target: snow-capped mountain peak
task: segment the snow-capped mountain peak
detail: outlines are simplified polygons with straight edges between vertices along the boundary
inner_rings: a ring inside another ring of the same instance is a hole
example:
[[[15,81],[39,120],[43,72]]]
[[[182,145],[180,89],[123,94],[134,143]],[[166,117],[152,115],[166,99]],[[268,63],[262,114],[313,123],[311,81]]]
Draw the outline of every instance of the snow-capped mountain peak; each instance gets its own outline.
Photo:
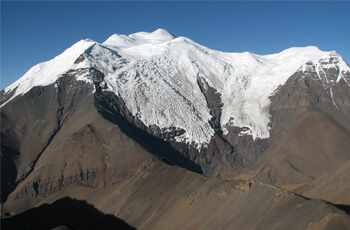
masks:
[[[215,132],[210,123],[212,116],[205,93],[200,85],[199,81],[204,84],[204,88],[210,87],[218,94],[222,104],[220,122],[221,129],[225,135],[228,126],[244,127],[243,135],[252,135],[253,139],[269,137],[270,110],[270,96],[307,62],[318,63],[324,65],[335,65],[343,75],[350,72],[349,67],[336,53],[322,51],[313,46],[300,48],[296,47],[288,49],[276,54],[264,55],[259,55],[248,52],[242,53],[228,53],[212,50],[184,37],[176,38],[165,30],[159,29],[151,33],[141,32],[129,35],[113,35],[101,44],[91,40],[82,40],[52,60],[35,66],[31,69],[20,79],[5,89],[5,94],[17,89],[10,99],[18,95],[23,94],[35,86],[41,86],[53,84],[61,76],[70,69],[89,68],[95,68],[104,74],[103,84],[106,91],[110,91],[121,97],[130,112],[147,126],[155,125],[164,130],[175,127],[186,131],[180,136],[175,137],[176,141],[183,141],[195,144],[199,147],[209,142]],[[93,84],[87,75],[77,76],[77,80],[83,80]]]
[[[76,59],[87,49],[97,43],[90,39],[85,39],[78,42],[53,59],[49,61],[41,63],[36,65],[30,69],[18,80],[12,84],[8,87],[4,89],[5,93],[12,92],[10,91],[16,90],[12,98],[25,93],[35,86],[43,86],[55,83],[58,77],[70,69]]]
[[[104,42],[101,44],[122,48],[128,48],[141,45],[148,44],[158,44],[170,41],[174,39],[175,37],[167,31],[163,29],[158,29],[155,31],[150,33],[148,32],[139,32],[132,34],[129,35],[115,34],[110,37]]]

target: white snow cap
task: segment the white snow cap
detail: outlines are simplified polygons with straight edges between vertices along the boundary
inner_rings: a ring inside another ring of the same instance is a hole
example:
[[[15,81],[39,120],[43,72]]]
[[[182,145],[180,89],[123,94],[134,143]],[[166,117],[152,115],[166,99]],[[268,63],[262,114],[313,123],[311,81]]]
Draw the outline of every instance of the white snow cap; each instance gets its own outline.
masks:
[[[239,135],[252,135],[254,139],[259,138],[268,138],[270,117],[269,110],[270,102],[269,98],[279,86],[285,84],[289,77],[307,62],[318,63],[319,59],[335,53],[320,51],[317,47],[291,48],[276,54],[266,55],[259,55],[248,52],[240,53],[229,53],[212,50],[184,37],[176,38],[165,30],[159,29],[151,33],[145,32],[136,33],[129,35],[113,35],[101,44],[91,40],[82,40],[52,60],[35,66],[31,69],[20,79],[4,90],[6,94],[18,87],[13,97],[23,94],[36,85],[48,85],[53,83],[63,74],[70,69],[93,67],[105,74],[105,83],[110,91],[123,98],[128,109],[147,126],[156,125],[162,129],[174,127],[180,128],[186,131],[183,135],[176,137],[175,140],[193,143],[199,148],[209,142],[214,133],[209,123],[211,118],[206,99],[198,85],[198,79],[202,79],[219,93],[223,104],[221,119],[222,131],[227,132],[225,126],[247,127]],[[343,74],[350,72],[349,66],[341,59],[337,64]],[[74,64],[75,60],[83,54],[86,59],[80,63]],[[90,81],[84,76],[77,76],[77,80]]]
[[[49,85],[55,83],[59,76],[69,70],[72,65],[77,58],[87,49],[97,42],[90,39],[86,39],[78,42],[53,59],[49,61],[38,64],[33,67],[27,72],[18,80],[11,85],[4,89],[5,93],[10,92],[15,89],[17,90],[12,98],[18,95],[21,95],[27,92],[35,86],[42,86]]]
[[[140,32],[128,35],[125,35],[115,34],[110,37],[103,43],[101,44],[106,45],[113,46],[121,48],[131,47],[140,45],[149,44],[158,44],[169,41],[173,40],[175,37],[167,31],[163,29],[157,29],[157,30],[151,33],[145,32]]]

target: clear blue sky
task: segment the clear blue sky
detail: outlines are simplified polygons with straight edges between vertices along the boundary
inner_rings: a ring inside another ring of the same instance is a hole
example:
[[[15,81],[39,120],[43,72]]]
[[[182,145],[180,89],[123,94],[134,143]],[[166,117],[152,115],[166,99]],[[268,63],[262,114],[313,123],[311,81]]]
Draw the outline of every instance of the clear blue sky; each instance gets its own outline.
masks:
[[[128,34],[143,31],[151,32],[159,28],[164,28],[176,36],[185,36],[209,48],[229,52],[239,52],[248,51],[259,54],[266,54],[275,53],[294,46],[305,46],[314,45],[325,51],[335,50],[344,58],[346,62],[350,63],[350,1],[302,2],[251,1],[247,2],[238,1],[204,2],[198,1],[184,2],[115,2],[108,1],[102,2],[84,2],[80,1],[48,2],[41,1],[31,2],[23,2],[1,1],[1,90],[19,78],[33,65],[52,59],[81,39],[90,38],[101,43],[113,34]]]

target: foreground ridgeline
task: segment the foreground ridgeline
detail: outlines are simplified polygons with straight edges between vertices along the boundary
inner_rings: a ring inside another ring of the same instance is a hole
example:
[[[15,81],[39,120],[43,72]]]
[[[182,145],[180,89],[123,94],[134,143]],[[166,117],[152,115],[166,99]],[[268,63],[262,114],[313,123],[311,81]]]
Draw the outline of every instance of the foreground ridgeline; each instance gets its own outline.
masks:
[[[315,47],[291,48],[276,54],[260,55],[249,53],[228,53],[211,50],[185,37],[176,37],[161,28],[151,33],[141,32],[129,35],[114,34],[101,44],[90,39],[81,40],[50,61],[33,66],[24,76],[1,92],[1,214],[6,225],[18,228],[31,225],[35,229],[57,227],[79,229],[77,222],[71,222],[62,210],[67,202],[78,207],[85,206],[99,214],[91,226],[96,226],[106,217],[112,228],[119,226],[142,229],[218,229],[245,229],[249,228],[274,229],[327,229],[350,226],[346,212],[350,204],[350,99],[350,68],[336,51],[326,52]],[[56,226],[25,221],[37,218],[39,212],[60,213]]]

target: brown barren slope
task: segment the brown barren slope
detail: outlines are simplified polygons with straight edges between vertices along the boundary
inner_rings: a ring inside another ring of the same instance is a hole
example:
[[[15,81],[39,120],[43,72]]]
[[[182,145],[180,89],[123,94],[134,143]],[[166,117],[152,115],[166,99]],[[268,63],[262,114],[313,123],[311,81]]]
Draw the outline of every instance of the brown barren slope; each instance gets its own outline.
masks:
[[[262,159],[265,165],[261,167],[261,172],[255,176],[256,178],[269,177],[278,185],[292,184],[301,182],[297,180],[311,181],[315,178],[319,177],[342,164],[350,158],[348,152],[350,148],[350,133],[331,118],[322,112],[317,110],[310,109],[300,116],[296,122],[283,132],[279,139],[272,144],[266,155],[267,159]]]
[[[293,190],[292,191],[314,199],[321,199],[329,201],[335,204],[344,205],[349,205],[350,203],[350,161],[345,162],[338,168],[333,170],[327,174],[318,178],[314,181],[298,188]]]
[[[48,198],[41,202],[53,202],[63,197],[69,197],[81,200],[85,200],[106,214],[112,214],[138,229],[309,229],[349,229],[350,223],[350,217],[333,206],[322,201],[310,200],[273,186],[255,182],[238,180],[228,181],[207,178],[178,167],[168,165],[158,160],[151,160],[142,165],[134,177],[120,184],[106,188],[95,188],[73,185],[68,187],[63,191]]]

